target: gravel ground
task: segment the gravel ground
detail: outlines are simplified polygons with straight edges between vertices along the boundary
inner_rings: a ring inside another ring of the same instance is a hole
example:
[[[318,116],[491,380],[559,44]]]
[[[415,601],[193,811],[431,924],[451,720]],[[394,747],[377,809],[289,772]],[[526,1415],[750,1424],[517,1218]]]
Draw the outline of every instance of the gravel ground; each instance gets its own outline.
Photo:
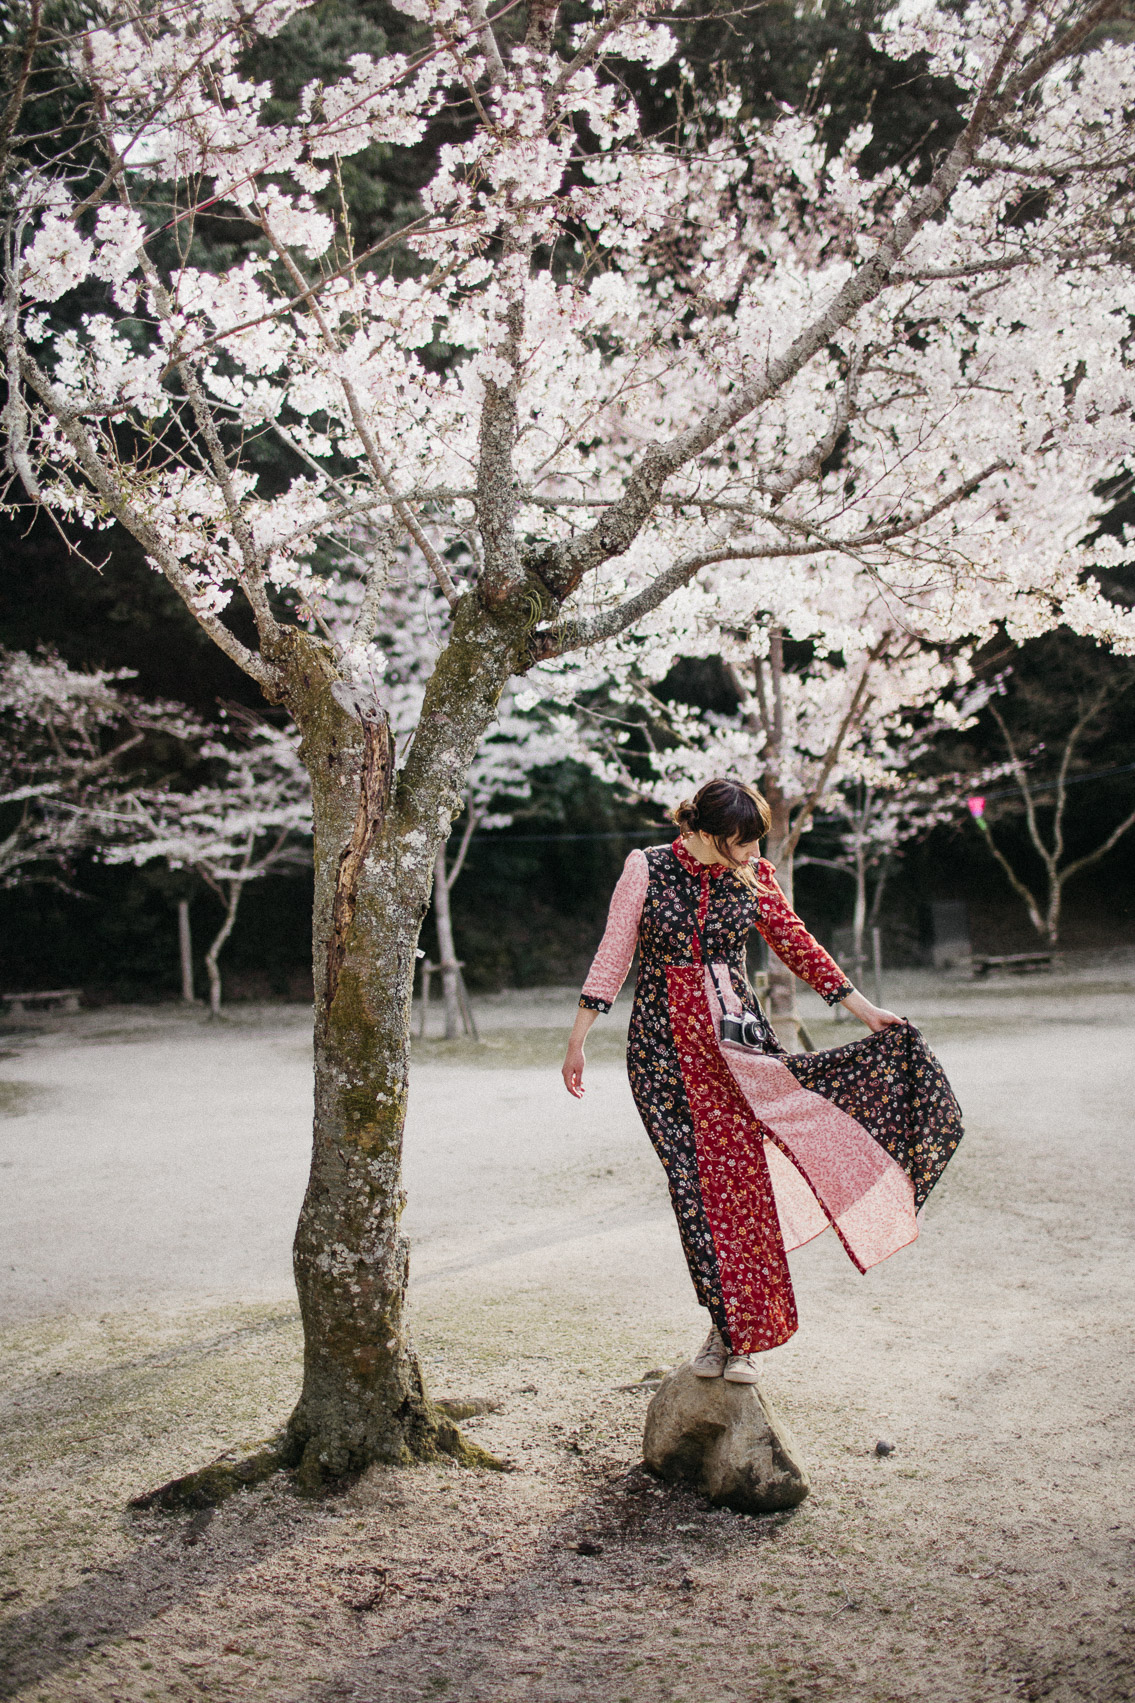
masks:
[[[485,1043],[419,1044],[407,1155],[415,1330],[434,1393],[495,1404],[465,1430],[514,1467],[505,1475],[438,1467],[372,1472],[335,1502],[300,1503],[278,1479],[208,1515],[126,1517],[130,1495],[271,1432],[295,1398],[300,1348],[287,1251],[304,1176],[309,1108],[307,1014],[293,1009],[243,1010],[221,1027],[175,1011],[85,1013],[5,1030],[0,1068],[0,1302],[4,1310],[0,1696],[60,1702],[406,1703],[424,1697],[475,1703],[649,1703],[1099,1700],[1135,1698],[1135,1615],[1132,1387],[1135,962],[1118,954],[1036,981],[982,986],[917,974],[891,981],[887,1000],[919,1021],[953,1077],[969,1134],[928,1210],[921,1242],[860,1280],[828,1236],[792,1256],[803,1328],[768,1360],[767,1389],[791,1422],[810,1466],[814,1492],[798,1511],[756,1521],[655,1483],[638,1466],[647,1371],[675,1363],[697,1345],[705,1325],[689,1289],[661,1175],[634,1115],[620,1062],[618,1014],[593,1036],[585,1104],[570,1102],[554,1076],[573,999],[561,992],[480,1002]],[[809,1006],[822,1045],[856,1034]]]

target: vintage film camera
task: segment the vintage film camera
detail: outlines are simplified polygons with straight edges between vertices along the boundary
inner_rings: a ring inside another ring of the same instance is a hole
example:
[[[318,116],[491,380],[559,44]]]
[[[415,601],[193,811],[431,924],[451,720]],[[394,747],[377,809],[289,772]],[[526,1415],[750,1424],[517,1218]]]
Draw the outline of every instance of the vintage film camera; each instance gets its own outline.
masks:
[[[756,1014],[746,1011],[735,1014],[723,1010],[720,1033],[722,1042],[764,1051],[765,1041],[763,1028]]]

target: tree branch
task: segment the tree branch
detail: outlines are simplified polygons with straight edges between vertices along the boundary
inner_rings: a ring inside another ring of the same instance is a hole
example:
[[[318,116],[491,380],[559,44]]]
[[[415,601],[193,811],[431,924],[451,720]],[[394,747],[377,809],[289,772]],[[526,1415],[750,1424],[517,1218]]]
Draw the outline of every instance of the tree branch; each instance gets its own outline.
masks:
[[[793,854],[827,785],[848,734],[865,712],[870,700],[867,689],[872,670],[883,655],[893,636],[888,630],[869,654],[850,704],[833,741],[823,759],[820,772],[799,808],[784,850],[789,855]]]
[[[992,854],[1005,873],[1012,887],[1025,904],[1031,921],[1038,934],[1045,934],[1045,927],[1038,905],[1031,892],[1018,877],[1007,860],[994,841],[988,823],[981,822],[982,831]]]
[[[447,871],[445,877],[447,888],[452,889],[462,870],[474,831],[481,818],[481,812],[475,809],[470,799],[467,808],[467,819],[457,853],[452,864]]]
[[[802,545],[723,546],[678,560],[630,598],[592,616],[535,632],[530,651],[533,664],[617,636],[686,585],[703,567],[737,561],[798,558],[812,556],[823,550],[851,554],[906,536],[973,492],[987,479],[1008,464],[998,460],[958,486],[925,511],[889,525],[880,524],[852,538],[836,538],[809,523],[770,513],[766,518],[782,532],[804,534],[810,541]]]
[[[382,455],[355,386],[346,373],[340,369],[336,376],[347,402],[352,421],[373,472],[390,499],[393,507],[403,525],[420,549],[452,608],[458,601],[458,592],[446,567],[428,540],[409,506],[399,495]],[[297,287],[305,286],[303,275],[287,248],[276,237],[265,214],[258,210],[261,227]],[[338,343],[317,301],[312,298],[310,308],[326,347],[335,354],[341,354]]]
[[[27,31],[23,50],[11,93],[0,121],[0,181],[7,182],[7,169],[10,143],[22,113],[33,62],[40,36],[42,21],[42,0],[31,0]]]
[[[853,271],[824,312],[803,329],[779,356],[769,361],[762,377],[738,387],[732,396],[705,415],[701,422],[669,441],[650,447],[629,476],[623,496],[585,533],[541,552],[532,567],[561,601],[572,594],[586,574],[611,558],[625,553],[653,512],[665,483],[678,469],[702,453],[783,388],[831,339],[888,286],[898,261],[918,233],[948,201],[973,162],[980,140],[1003,118],[1011,106],[1057,62],[1072,53],[1099,24],[1123,9],[1124,0],[1098,0],[1079,21],[1002,85],[1006,69],[1031,20],[1038,0],[1031,1],[993,59],[967,124],[928,183],[879,240],[872,255]]]
[[[853,350],[849,364],[849,370],[834,412],[830,430],[813,448],[778,475],[766,480],[758,480],[758,489],[779,501],[800,484],[818,475],[824,461],[833,454],[851,419],[865,356],[857,350]]]
[[[142,545],[177,592],[199,625],[225,654],[272,696],[275,690],[275,671],[260,657],[243,645],[216,616],[200,608],[197,594],[179,561],[126,495],[122,487],[96,451],[80,416],[24,347],[20,356],[21,373],[49,410],[74,451],[76,459],[91,487],[99,494],[108,509]]]
[[[1036,813],[1035,801],[1024,765],[1017,752],[1016,747],[1004,718],[995,704],[990,703],[990,713],[998,725],[1010,755],[1011,770],[1024,802],[1029,835],[1034,847],[1052,878],[1055,872],[1055,862],[1052,852],[1043,842]]]
[[[1062,887],[1071,876],[1099,861],[1118,843],[1119,839],[1135,825],[1135,810],[1133,810],[1112,832],[1097,849],[1068,864],[1059,876]]]
[[[492,86],[498,87],[505,81],[507,72],[498,44],[482,0],[465,0],[465,8],[477,40],[483,53]]]

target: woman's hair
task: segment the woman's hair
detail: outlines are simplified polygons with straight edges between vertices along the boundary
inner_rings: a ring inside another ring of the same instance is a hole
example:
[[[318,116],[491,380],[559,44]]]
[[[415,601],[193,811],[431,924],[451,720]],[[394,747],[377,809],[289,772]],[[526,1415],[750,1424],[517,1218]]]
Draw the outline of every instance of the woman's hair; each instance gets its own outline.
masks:
[[[691,800],[683,801],[669,814],[683,835],[698,832],[713,841],[723,860],[732,866],[746,885],[754,885],[755,878],[748,865],[739,863],[727,842],[737,837],[742,844],[760,839],[769,830],[771,815],[768,804],[756,788],[728,778],[718,778],[705,783]]]

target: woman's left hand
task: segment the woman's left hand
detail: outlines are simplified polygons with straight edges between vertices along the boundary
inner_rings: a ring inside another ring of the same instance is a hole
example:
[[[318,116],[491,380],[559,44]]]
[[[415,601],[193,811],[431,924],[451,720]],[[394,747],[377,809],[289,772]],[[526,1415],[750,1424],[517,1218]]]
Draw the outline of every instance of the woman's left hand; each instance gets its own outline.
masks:
[[[855,990],[843,1000],[843,1006],[868,1027],[874,1034],[890,1026],[901,1024],[906,1020],[891,1011],[876,1006],[866,999],[859,991]]]

